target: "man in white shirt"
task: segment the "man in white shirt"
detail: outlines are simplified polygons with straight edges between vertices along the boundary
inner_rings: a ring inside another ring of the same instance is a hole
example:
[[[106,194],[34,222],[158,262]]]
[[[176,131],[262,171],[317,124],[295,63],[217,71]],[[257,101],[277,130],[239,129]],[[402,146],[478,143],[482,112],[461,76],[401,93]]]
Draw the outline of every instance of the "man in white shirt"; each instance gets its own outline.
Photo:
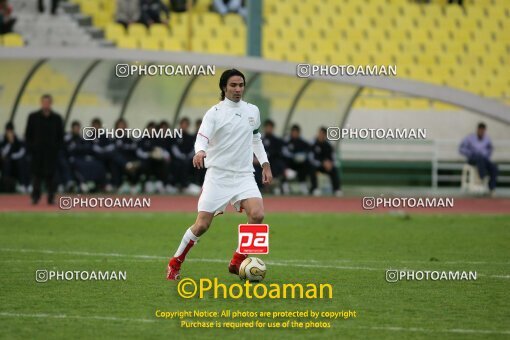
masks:
[[[195,142],[195,155],[193,159],[193,166],[199,169],[206,167],[207,171],[198,204],[198,215],[194,224],[186,231],[174,256],[169,262],[167,269],[167,280],[180,280],[180,268],[189,250],[208,229],[214,217],[224,212],[229,202],[235,207],[238,212],[245,211],[250,224],[261,224],[264,218],[264,211],[262,198],[254,177],[253,158],[254,153],[262,167],[263,184],[269,184],[272,180],[272,174],[259,131],[260,123],[260,113],[258,107],[242,100],[245,83],[245,77],[241,72],[235,69],[225,70],[220,79],[221,101],[206,112]],[[238,274],[240,265],[247,255],[241,254],[237,248],[229,265],[229,273]]]

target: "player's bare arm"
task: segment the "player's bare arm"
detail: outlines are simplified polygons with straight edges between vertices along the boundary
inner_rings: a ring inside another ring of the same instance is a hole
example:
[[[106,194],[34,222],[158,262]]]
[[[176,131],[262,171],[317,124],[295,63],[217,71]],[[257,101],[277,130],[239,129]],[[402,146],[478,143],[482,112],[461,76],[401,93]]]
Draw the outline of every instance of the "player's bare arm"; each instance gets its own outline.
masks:
[[[204,159],[206,156],[206,155],[205,151],[198,151],[193,158],[193,166],[198,169],[200,169],[205,168],[204,163]]]
[[[266,163],[262,164],[262,180],[263,184],[271,184],[273,178],[271,170],[270,165],[268,162],[264,162]]]

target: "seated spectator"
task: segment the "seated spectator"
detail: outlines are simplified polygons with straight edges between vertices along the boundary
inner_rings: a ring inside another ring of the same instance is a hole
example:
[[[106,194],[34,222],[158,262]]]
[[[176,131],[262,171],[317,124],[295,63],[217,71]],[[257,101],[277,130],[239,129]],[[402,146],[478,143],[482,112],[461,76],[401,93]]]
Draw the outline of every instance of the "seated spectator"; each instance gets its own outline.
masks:
[[[1,191],[10,192],[16,192],[16,185],[19,185],[19,190],[23,193],[27,193],[29,190],[30,177],[25,145],[16,135],[14,131],[14,127],[12,123],[8,122],[5,127],[5,135],[3,140],[0,145],[1,182]]]
[[[102,128],[102,121],[98,118],[94,118],[90,125],[96,129],[96,138],[92,140],[92,149],[95,159],[103,163],[103,165],[109,175],[107,176],[107,180],[105,189],[107,192],[111,192],[117,189],[117,185],[121,182],[121,174],[119,169],[115,162],[115,146],[113,138],[110,138],[104,135],[97,136],[97,131]]]
[[[453,4],[455,3],[461,6],[463,6],[464,1],[462,0],[448,0],[448,4]]]
[[[194,147],[195,137],[188,132],[190,124],[190,121],[186,116],[179,121],[179,127],[182,131],[182,138],[176,138],[172,146],[172,155],[174,159],[175,167],[175,176],[177,179],[177,183],[186,194],[197,195],[200,193],[200,186],[197,185],[191,182],[194,168],[192,162],[195,152]]]
[[[236,13],[240,15],[245,19],[247,18],[247,11],[246,6],[243,0],[214,0],[212,7],[214,11],[222,15],[229,13]]]
[[[300,183],[300,192],[305,195],[309,193],[306,181],[308,176],[311,174],[311,166],[308,160],[308,154],[310,150],[310,144],[300,137],[301,130],[299,125],[296,124],[291,127],[290,137],[286,138],[282,149],[282,153],[286,161],[287,168],[292,169],[292,172],[286,171],[285,176],[285,180],[292,180],[296,172],[298,180]],[[285,194],[289,193],[289,188],[288,183],[284,183],[283,190]]]
[[[284,181],[285,162],[282,154],[283,141],[282,139],[274,135],[274,129],[275,123],[269,119],[264,122],[263,128],[264,128],[262,139],[263,144],[270,164],[274,179],[279,179],[280,186]],[[255,176],[260,188],[262,186],[262,169],[259,167],[255,167]],[[275,194],[280,194],[282,190],[281,188],[275,188]]]
[[[69,136],[66,134],[64,137],[64,147],[59,149],[57,160],[56,174],[55,179],[57,187],[57,191],[60,193],[67,192],[75,192],[77,188],[76,187],[76,183],[68,156],[66,152],[65,145],[66,140]]]
[[[128,26],[133,23],[139,22],[140,18],[140,4],[139,0],[117,0],[117,4],[116,21],[121,24],[127,29]]]
[[[471,134],[464,138],[459,148],[459,152],[466,157],[469,164],[477,167],[479,175],[482,180],[487,176],[489,176],[489,181],[488,185],[492,195],[496,187],[498,171],[497,165],[490,161],[490,159],[493,149],[492,143],[490,139],[486,134],[486,125],[483,123],[479,123],[477,129],[476,133]]]
[[[311,190],[316,197],[321,195],[320,189],[317,188],[317,171],[329,175],[331,182],[333,191],[336,196],[342,196],[342,192],[340,189],[340,180],[338,170],[335,164],[335,157],[333,148],[327,139],[327,130],[325,127],[321,127],[318,132],[317,138],[312,146],[309,156],[309,160],[313,167],[311,174],[311,181],[312,185]]]
[[[76,181],[81,192],[88,192],[92,189],[88,185],[89,182],[93,182],[96,188],[102,189],[106,183],[106,169],[102,161],[96,159],[95,154],[93,150],[94,142],[83,138],[81,128],[81,124],[77,121],[73,121],[71,125],[71,131],[65,135],[64,142],[65,154],[69,162],[73,177]]]
[[[140,4],[140,8],[141,12],[140,22],[144,24],[148,27],[155,23],[161,23],[168,24],[169,14],[169,8],[160,0],[141,0]],[[163,11],[166,15],[166,19],[162,21],[160,14]]]
[[[185,12],[189,9],[187,8],[188,2],[188,0],[172,0],[170,1],[171,9],[172,11],[178,13]],[[193,0],[192,2],[192,6],[194,6],[196,4],[196,0]]]
[[[4,34],[13,32],[13,27],[16,21],[16,20],[17,19],[12,16],[12,5],[8,4],[8,0],[0,0],[0,34]]]
[[[139,140],[138,143],[136,152],[137,156],[141,162],[141,169],[144,176],[144,185],[143,185],[145,192],[150,193],[158,192],[159,193],[165,193],[165,189],[169,193],[174,193],[177,191],[169,184],[168,179],[170,159],[170,153],[159,145],[162,143],[156,139],[150,138],[150,136],[146,136]],[[151,121],[147,124],[146,129],[152,131],[158,129],[156,123]]]
[[[58,7],[59,0],[50,0],[51,2],[51,7],[50,11],[52,15],[55,15]],[[40,13],[44,13],[45,12],[45,8],[44,4],[45,0],[38,0],[38,9]]]
[[[136,141],[126,134],[121,138],[114,138],[115,150],[113,154],[113,163],[112,165],[114,169],[112,175],[112,185],[116,188],[120,188],[126,175],[130,185],[130,193],[137,193],[138,189],[136,185],[139,177],[139,169],[141,165],[136,156],[136,151],[137,145]],[[115,123],[115,130],[126,130],[128,126],[126,121],[123,118],[119,118]]]

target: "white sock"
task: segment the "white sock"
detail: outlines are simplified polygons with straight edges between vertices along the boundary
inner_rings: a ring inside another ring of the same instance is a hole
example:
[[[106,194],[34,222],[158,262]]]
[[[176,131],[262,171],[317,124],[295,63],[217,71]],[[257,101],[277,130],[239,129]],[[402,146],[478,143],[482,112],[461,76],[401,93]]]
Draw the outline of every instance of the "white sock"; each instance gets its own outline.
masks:
[[[199,237],[196,236],[192,233],[191,228],[188,228],[184,235],[178,248],[174,256],[174,257],[178,258],[182,255],[186,256],[185,251],[187,252],[192,245],[198,241]],[[193,242],[190,247],[189,245],[190,245],[190,241],[194,241]]]

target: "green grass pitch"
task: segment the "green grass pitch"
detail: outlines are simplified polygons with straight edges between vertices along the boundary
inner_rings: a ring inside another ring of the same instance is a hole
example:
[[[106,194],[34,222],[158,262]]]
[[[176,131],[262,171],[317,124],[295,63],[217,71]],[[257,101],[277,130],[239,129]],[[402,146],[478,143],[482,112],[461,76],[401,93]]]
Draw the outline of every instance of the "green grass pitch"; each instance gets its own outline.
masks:
[[[361,338],[393,339],[398,338],[510,338],[510,310],[508,296],[510,289],[510,219],[509,215],[489,216],[413,215],[406,217],[377,214],[268,214],[265,222],[270,225],[270,254],[260,256],[267,264],[268,272],[264,283],[330,283],[334,286],[333,299],[279,299],[213,299],[209,294],[203,299],[184,299],[178,296],[175,283],[166,281],[165,270],[168,256],[172,255],[186,228],[193,222],[195,214],[155,213],[2,213],[0,217],[0,254],[1,272],[0,338],[212,338]],[[165,311],[199,310],[216,311],[291,311],[304,310],[325,311],[357,310],[358,318],[332,320],[330,329],[182,329],[178,319],[157,319],[154,314],[157,309]],[[182,271],[183,277],[219,279],[224,284],[240,283],[239,279],[227,272],[227,265],[237,241],[237,224],[246,222],[243,215],[230,213],[216,218],[208,232],[191,251]],[[417,281],[390,283],[385,282],[385,270],[389,269],[478,271],[477,281]],[[55,281],[35,283],[36,269],[59,270],[119,270],[127,272],[127,281]]]

